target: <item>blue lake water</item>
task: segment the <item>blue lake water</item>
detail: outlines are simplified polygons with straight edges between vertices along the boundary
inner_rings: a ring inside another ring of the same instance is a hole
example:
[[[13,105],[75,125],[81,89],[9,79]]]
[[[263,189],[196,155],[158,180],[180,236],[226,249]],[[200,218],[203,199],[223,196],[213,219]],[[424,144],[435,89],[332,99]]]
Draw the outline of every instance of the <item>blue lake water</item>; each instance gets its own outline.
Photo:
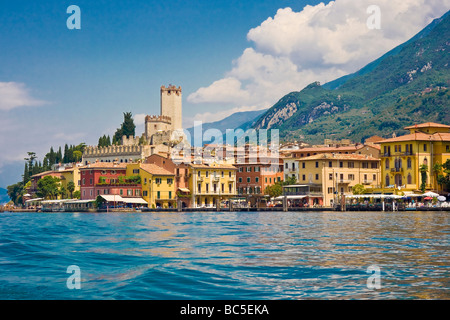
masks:
[[[449,212],[278,212],[204,212],[198,213],[0,213],[0,299],[240,299],[258,300],[293,299],[450,299]],[[81,288],[69,290],[66,284],[69,274],[66,269],[72,265],[79,266],[81,273]],[[371,275],[366,269],[373,264],[380,268],[380,289],[369,289],[366,282]]]

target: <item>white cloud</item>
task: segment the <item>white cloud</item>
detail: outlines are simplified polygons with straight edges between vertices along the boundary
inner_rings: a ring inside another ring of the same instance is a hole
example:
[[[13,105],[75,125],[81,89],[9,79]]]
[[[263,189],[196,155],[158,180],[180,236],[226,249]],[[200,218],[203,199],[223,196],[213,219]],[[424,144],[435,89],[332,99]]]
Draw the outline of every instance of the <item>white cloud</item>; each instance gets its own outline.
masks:
[[[47,102],[40,100],[34,98],[30,96],[29,89],[26,88],[25,84],[21,83],[13,82],[0,82],[0,110],[5,111],[20,107],[27,106],[40,106],[46,104]]]
[[[200,88],[188,96],[188,101],[192,103],[225,104],[235,107],[250,105],[260,109],[270,106],[287,93],[300,90],[310,83],[317,81],[324,83],[355,71],[412,37],[434,19],[444,14],[450,7],[450,0],[336,0],[327,4],[321,3],[315,6],[307,6],[299,12],[295,12],[290,8],[279,9],[273,18],[269,18],[248,32],[247,37],[255,46],[245,49],[240,57],[233,61],[231,70],[220,79],[205,87]],[[366,10],[371,5],[378,5],[381,11],[381,29],[370,29],[366,26],[369,15]],[[195,116],[212,121],[219,120],[223,115],[229,113],[232,109],[214,114],[210,112]]]

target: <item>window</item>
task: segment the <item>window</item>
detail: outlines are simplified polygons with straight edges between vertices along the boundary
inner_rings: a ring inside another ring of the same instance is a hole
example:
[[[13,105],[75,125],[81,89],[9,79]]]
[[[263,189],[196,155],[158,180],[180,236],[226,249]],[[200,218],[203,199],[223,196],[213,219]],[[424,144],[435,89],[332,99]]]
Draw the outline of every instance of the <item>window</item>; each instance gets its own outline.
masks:
[[[161,184],[162,180],[161,178],[155,178],[155,183],[157,184]]]
[[[127,189],[127,196],[133,196],[133,190],[131,189]]]
[[[94,195],[93,194],[93,190],[90,190],[90,196]]]
[[[94,184],[93,183],[93,179],[91,177],[90,179],[90,185]]]
[[[100,193],[100,190],[97,190],[97,195],[101,194]]]
[[[318,168],[319,167],[319,163],[317,160],[315,163],[315,167]]]
[[[133,174],[139,174],[139,169],[133,169]]]
[[[343,161],[340,161],[339,163],[339,167],[342,168],[343,168],[344,164],[343,165]]]
[[[221,171],[221,177],[224,178],[224,171]]]
[[[232,184],[229,184],[228,187],[229,191],[227,192],[232,193]]]
[[[135,196],[140,196],[141,194],[139,189],[135,189]]]
[[[255,177],[255,182],[258,183],[259,181],[259,177]]]
[[[372,170],[373,169],[377,169],[378,167],[377,162],[372,162],[371,165]]]
[[[230,170],[229,172],[229,178],[233,177],[232,176],[232,172]]]
[[[331,172],[329,175],[329,180],[333,180],[333,175]]]
[[[250,183],[251,182],[251,178],[249,177],[247,177],[247,183]]]
[[[269,183],[272,183],[272,178],[269,178]]]
[[[243,172],[243,167],[239,167],[239,172]]]
[[[288,163],[285,163],[285,169],[288,169]]]
[[[385,180],[385,182],[386,186],[390,186],[390,182],[389,175],[386,175]]]
[[[376,175],[377,174],[373,174],[373,181],[376,181],[377,180]]]
[[[242,183],[242,177],[239,177],[238,180],[239,183]],[[267,179],[267,178],[266,177],[266,179]],[[267,181],[266,180],[266,182],[267,182]]]
[[[148,196],[148,191],[143,191],[143,196],[146,197]]]
[[[348,168],[354,168],[354,162],[350,161],[348,163]]]
[[[305,166],[305,162],[302,163],[302,167],[304,170]]]
[[[319,174],[316,174],[315,177],[316,180],[319,180]]]
[[[412,163],[411,158],[408,158],[407,161],[407,168],[410,169],[411,169],[412,165]]]
[[[423,151],[426,152],[427,150],[427,144],[424,144],[423,147]]]
[[[82,180],[82,184],[84,187],[85,183],[85,178],[83,178]]]
[[[209,185],[210,184],[206,183],[206,193],[210,192],[209,191]]]
[[[450,150],[450,145],[446,145],[446,152],[449,152]]]
[[[217,184],[213,184],[213,193],[216,193],[217,191]]]
[[[209,172],[207,170],[205,173],[206,177],[210,176],[209,175]]]
[[[348,174],[348,180],[352,180],[351,181],[355,180],[355,178],[354,174]],[[367,176],[365,173],[364,178],[365,176],[364,180],[367,180]]]
[[[395,152],[397,152],[398,151],[397,146],[397,145],[394,146]]]
[[[412,178],[411,174],[408,174],[407,179],[407,184],[412,184]]]
[[[385,162],[385,169],[389,169],[390,167],[389,163],[389,159],[386,159]]]
[[[198,172],[198,178],[202,177],[201,176],[201,172],[199,170]]]
[[[398,152],[402,153],[400,152],[402,152],[402,147],[400,144],[398,147]]]
[[[328,165],[331,169],[332,167],[332,162],[330,160]]]
[[[368,162],[362,162],[362,168],[368,168]]]
[[[332,187],[328,187],[327,192],[328,190],[328,194],[332,194],[333,192],[333,188]]]
[[[119,194],[122,195],[123,195],[123,189],[120,189],[120,190]]]
[[[167,178],[167,184],[173,184],[173,179],[171,178]]]
[[[254,169],[254,172],[260,172],[260,167],[256,166]]]
[[[246,172],[251,172],[251,167],[246,167]]]
[[[295,170],[295,162],[293,162],[292,165],[292,170]]]
[[[172,199],[172,191],[169,191],[169,199]]]
[[[198,184],[198,193],[201,193],[201,184]]]
[[[306,175],[302,175],[302,180],[305,181],[306,179]]]
[[[224,185],[222,182],[221,187],[221,192],[224,193],[225,192]]]
[[[159,191],[157,191],[157,199],[161,199],[161,192]]]

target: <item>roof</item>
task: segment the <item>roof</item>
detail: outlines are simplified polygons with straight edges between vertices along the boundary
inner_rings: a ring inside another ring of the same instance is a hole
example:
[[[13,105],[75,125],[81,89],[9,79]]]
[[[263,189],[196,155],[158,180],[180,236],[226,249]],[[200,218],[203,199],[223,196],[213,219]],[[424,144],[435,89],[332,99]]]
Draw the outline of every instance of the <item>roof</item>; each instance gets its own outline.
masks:
[[[60,172],[50,171],[44,171],[46,172],[42,172],[31,176],[31,178],[35,177],[39,177],[49,175],[55,175],[57,176],[61,174]]]
[[[437,133],[429,134],[421,132],[417,132],[405,135],[387,139],[377,142],[378,143],[400,142],[405,141],[450,141],[450,133]]]
[[[234,165],[228,164],[210,164],[212,165],[204,164],[196,164],[192,163],[189,165],[193,168],[198,169],[225,169],[236,170],[236,168]]]
[[[403,129],[409,130],[407,129],[424,128],[446,128],[450,129],[450,127],[449,125],[441,124],[431,122],[427,122],[425,123],[419,124],[406,127]]]
[[[379,161],[380,159],[372,157],[367,155],[361,154],[346,154],[326,153],[322,153],[320,154],[314,155],[307,157],[299,158],[301,159],[297,158],[295,159],[300,161],[315,160],[326,160],[324,159],[333,160],[345,160],[366,161]]]
[[[140,168],[151,174],[156,175],[169,175],[173,176],[175,174],[168,170],[155,164],[140,164]]]
[[[383,140],[385,139],[379,136],[375,135],[371,137],[370,137],[365,140],[365,143],[371,143]]]
[[[102,169],[126,169],[126,167],[128,163],[124,163],[104,162],[96,162],[94,163],[93,163],[80,167],[80,170],[85,169],[97,169],[95,168]]]

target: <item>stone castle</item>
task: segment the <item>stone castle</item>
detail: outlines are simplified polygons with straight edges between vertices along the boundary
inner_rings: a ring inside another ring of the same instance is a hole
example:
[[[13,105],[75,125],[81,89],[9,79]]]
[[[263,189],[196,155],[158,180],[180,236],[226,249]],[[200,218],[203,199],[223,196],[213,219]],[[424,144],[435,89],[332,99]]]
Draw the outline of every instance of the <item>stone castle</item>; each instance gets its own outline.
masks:
[[[169,153],[171,145],[178,143],[183,136],[182,131],[182,89],[173,85],[166,87],[163,85],[160,89],[160,115],[147,115],[145,119],[145,131],[141,137],[123,136],[121,146],[100,147],[94,146],[87,147],[83,155],[83,164],[92,163],[97,161],[106,162],[111,162],[115,161],[124,162],[135,161],[149,156],[156,153]]]

